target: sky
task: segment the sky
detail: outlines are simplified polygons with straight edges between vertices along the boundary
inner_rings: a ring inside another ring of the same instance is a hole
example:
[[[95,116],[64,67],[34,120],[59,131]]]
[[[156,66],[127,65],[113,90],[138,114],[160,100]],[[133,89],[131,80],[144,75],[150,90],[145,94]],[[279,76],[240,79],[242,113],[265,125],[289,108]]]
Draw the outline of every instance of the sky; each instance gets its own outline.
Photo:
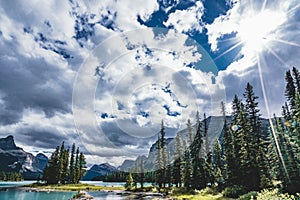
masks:
[[[0,1],[0,137],[13,135],[17,144],[27,151],[34,153],[43,152],[47,154],[63,141],[70,146],[74,141],[86,155],[88,163],[98,163],[108,162],[116,166],[120,165],[124,159],[133,159],[140,155],[147,155],[150,147],[155,141],[160,128],[161,120],[164,120],[168,137],[174,137],[177,131],[185,128],[187,119],[194,121],[197,109],[202,115],[205,111],[207,116],[220,115],[220,101],[226,102],[227,114],[230,115],[230,103],[236,93],[241,99],[247,83],[251,83],[257,96],[262,116],[266,118],[274,114],[281,115],[281,107],[284,103],[284,73],[293,67],[300,68],[300,3],[296,0],[283,1],[277,0],[204,0],[200,1],[190,0],[139,0],[135,1],[125,0],[82,1],[72,0],[67,1],[49,0],[48,2],[12,0]]]

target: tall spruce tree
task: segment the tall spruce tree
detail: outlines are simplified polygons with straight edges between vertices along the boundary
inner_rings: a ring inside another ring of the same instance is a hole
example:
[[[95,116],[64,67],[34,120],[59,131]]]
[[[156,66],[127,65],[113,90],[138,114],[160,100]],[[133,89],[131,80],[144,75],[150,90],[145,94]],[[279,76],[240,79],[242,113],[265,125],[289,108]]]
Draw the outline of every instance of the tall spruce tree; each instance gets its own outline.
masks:
[[[227,124],[226,115],[226,111],[224,102],[221,102],[221,110],[223,118],[223,141],[222,150],[224,153],[225,169],[224,174],[224,178],[228,186],[233,186],[236,180],[234,172],[235,172],[236,165],[235,160],[235,156],[233,144],[233,138],[232,133],[229,129]]]
[[[253,189],[258,190],[261,184],[260,181],[263,176],[265,184],[267,183],[267,179],[268,175],[267,170],[262,170],[262,168],[266,168],[264,149],[263,144],[264,140],[261,133],[261,124],[259,111],[258,107],[258,103],[257,101],[258,97],[254,94],[253,87],[250,83],[247,83],[246,90],[244,94],[245,102],[245,107],[246,115],[250,125],[250,129],[247,135],[248,141],[246,141],[248,144],[248,154],[250,161],[250,168],[251,178]]]
[[[205,139],[205,148],[206,156],[210,151],[209,146],[208,131],[208,123],[205,112],[203,118],[204,127],[203,127]]]
[[[47,184],[57,184],[59,181],[59,166],[60,168],[59,161],[59,146],[57,146],[55,151],[52,154],[49,160],[47,165],[44,170],[43,176],[43,180],[45,180]]]
[[[156,152],[155,169],[155,180],[156,184],[160,187],[162,187],[162,167],[163,167],[161,151],[161,141],[158,135],[157,143]]]
[[[145,160],[141,159],[140,172],[140,183],[142,190],[144,188],[145,176],[145,174],[144,161]]]
[[[161,122],[161,129],[160,133],[161,137],[160,139],[161,141],[160,146],[161,144],[161,156],[162,162],[161,160],[162,166],[162,172],[161,176],[163,183],[163,187],[166,187],[167,180],[166,179],[166,171],[168,163],[167,162],[167,150],[165,134],[165,129],[163,119]]]
[[[191,170],[192,174],[191,183],[191,187],[195,189],[201,189],[205,187],[206,185],[205,173],[204,170],[205,166],[205,161],[203,157],[200,153],[201,153],[203,143],[202,134],[201,124],[200,119],[199,112],[197,112],[196,117],[196,132],[195,137],[193,141],[190,146],[190,152],[189,150],[190,158],[186,157],[191,160],[192,166]],[[187,125],[189,128],[189,123]]]
[[[299,70],[297,70],[294,66],[292,70],[293,73],[294,81],[297,91],[300,92],[300,75]]]
[[[186,143],[185,139],[183,142],[183,143],[185,151],[184,152],[184,166],[183,183],[185,188],[190,189],[192,185],[192,178],[193,174],[192,174],[191,157],[190,150]]]
[[[69,181],[70,183],[74,183],[74,177],[75,173],[74,175],[75,169],[75,152],[76,146],[75,148],[75,143],[73,143],[71,151],[70,164],[69,163],[70,172]]]
[[[80,175],[79,160],[79,147],[77,147],[75,159],[74,172],[74,174],[72,182],[75,183],[79,183],[80,177],[81,179]]]
[[[222,183],[223,185],[224,180],[223,176],[224,168],[223,170],[224,164],[224,160],[223,158],[221,146],[218,139],[216,139],[214,144],[213,153],[213,161],[214,179],[215,181],[218,185],[219,187]]]
[[[175,187],[180,187],[182,184],[182,175],[183,169],[182,171],[183,165],[183,160],[182,145],[181,143],[179,134],[177,134],[175,140],[175,146],[174,161],[172,175],[173,179],[173,183],[177,186]]]
[[[290,71],[289,69],[286,73],[285,80],[286,78],[286,86],[285,95],[288,100],[289,104],[290,107],[292,112],[294,111],[295,104],[295,100],[296,88],[294,84],[294,81]]]
[[[79,158],[79,178],[80,176],[79,180],[85,175],[86,171],[86,160],[84,155],[81,151]]]

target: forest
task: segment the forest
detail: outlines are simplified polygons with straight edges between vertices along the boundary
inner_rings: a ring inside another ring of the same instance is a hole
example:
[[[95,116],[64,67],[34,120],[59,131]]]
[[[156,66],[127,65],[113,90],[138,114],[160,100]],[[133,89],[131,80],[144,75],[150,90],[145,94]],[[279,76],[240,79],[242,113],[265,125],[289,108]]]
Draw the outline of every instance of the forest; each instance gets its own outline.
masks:
[[[189,191],[199,190],[209,187],[221,192],[222,191],[225,196],[234,198],[251,191],[260,191],[264,189],[278,188],[283,192],[287,192],[293,194],[299,192],[300,178],[299,156],[300,134],[300,75],[298,70],[294,67],[293,69],[286,72],[286,88],[285,90],[286,102],[282,107],[282,117],[278,117],[274,114],[273,118],[269,118],[269,126],[267,131],[261,131],[262,120],[258,103],[258,97],[255,95],[253,86],[248,82],[242,97],[235,95],[232,101],[232,112],[229,121],[226,115],[225,104],[221,101],[220,111],[223,117],[223,130],[220,137],[216,139],[212,151],[206,145],[207,129],[206,117],[204,113],[204,123],[200,123],[200,115],[198,111],[196,117],[196,130],[192,128],[191,120],[187,120],[187,128],[189,132],[189,138],[184,138],[176,137],[175,152],[173,156],[173,161],[170,160],[171,155],[167,152],[164,122],[162,120],[160,133],[158,139],[158,144],[156,153],[155,170],[151,172],[145,172],[143,160],[135,165],[131,172],[117,172],[103,177],[103,180],[112,181],[116,180],[121,181],[126,181],[126,187],[130,190],[136,187],[138,181],[143,188],[144,182],[152,182],[159,188],[177,187]]]

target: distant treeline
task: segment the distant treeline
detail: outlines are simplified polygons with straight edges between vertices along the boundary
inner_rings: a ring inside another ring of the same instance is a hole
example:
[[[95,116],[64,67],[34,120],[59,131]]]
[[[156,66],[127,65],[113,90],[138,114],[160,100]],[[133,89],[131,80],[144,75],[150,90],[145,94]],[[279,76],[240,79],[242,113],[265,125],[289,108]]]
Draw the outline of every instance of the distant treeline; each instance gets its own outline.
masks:
[[[22,173],[14,172],[7,172],[1,171],[0,174],[0,181],[22,181],[23,179],[22,175],[20,174]]]

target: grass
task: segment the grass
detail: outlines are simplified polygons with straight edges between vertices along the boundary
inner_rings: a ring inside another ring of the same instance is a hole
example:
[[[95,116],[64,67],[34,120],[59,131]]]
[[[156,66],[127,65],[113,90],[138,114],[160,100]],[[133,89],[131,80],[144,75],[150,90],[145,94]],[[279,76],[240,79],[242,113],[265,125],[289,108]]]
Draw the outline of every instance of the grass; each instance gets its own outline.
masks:
[[[176,189],[172,191],[171,197],[176,199],[177,200],[230,200],[230,198],[223,197],[222,193],[218,192],[215,190],[210,188],[206,188],[202,190],[196,192],[194,191],[190,191],[190,192],[183,190],[179,188],[176,188]]]
[[[42,189],[58,190],[67,191],[75,191],[86,190],[91,191],[108,190],[125,190],[125,188],[123,187],[101,186],[97,186],[89,184],[59,184],[49,185],[38,183],[34,183],[27,186],[28,187]]]

